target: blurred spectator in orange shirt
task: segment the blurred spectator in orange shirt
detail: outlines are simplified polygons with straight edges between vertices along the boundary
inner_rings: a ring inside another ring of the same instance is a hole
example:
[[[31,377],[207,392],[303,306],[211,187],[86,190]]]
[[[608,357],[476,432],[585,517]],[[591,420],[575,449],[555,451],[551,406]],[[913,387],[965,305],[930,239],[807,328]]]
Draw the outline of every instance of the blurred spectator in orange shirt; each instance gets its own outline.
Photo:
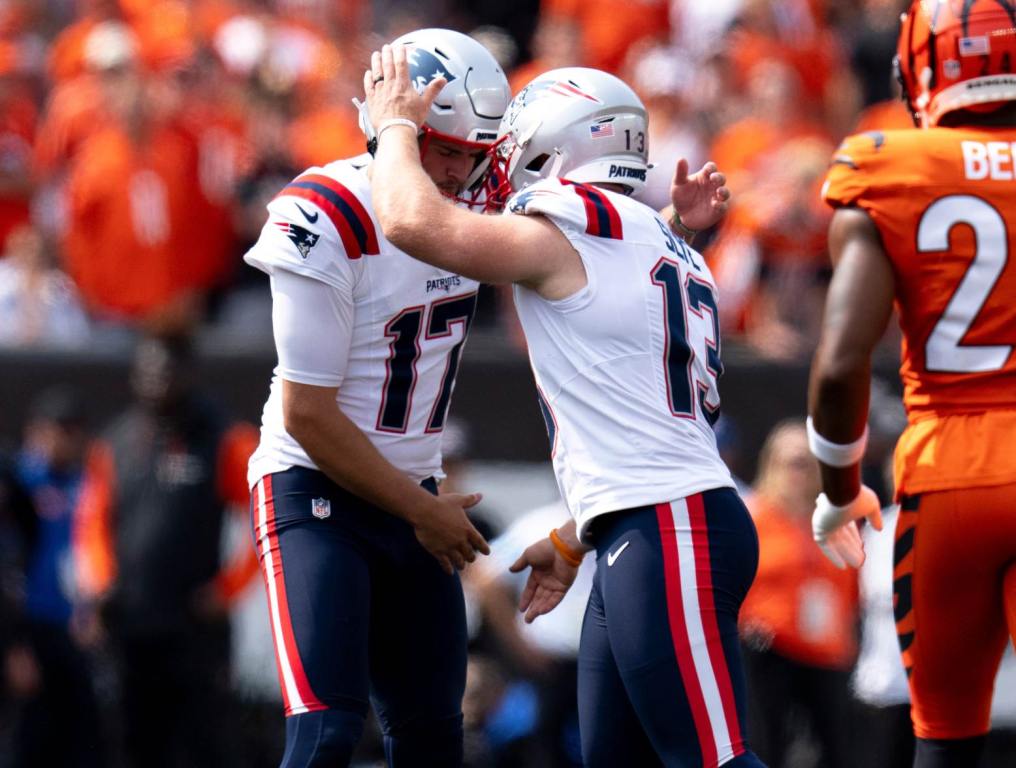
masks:
[[[29,219],[29,203],[33,189],[30,172],[31,168],[32,146],[36,129],[37,113],[31,90],[21,71],[21,51],[16,43],[0,39],[0,253],[12,230],[27,223]]]
[[[817,764],[834,768],[851,765],[848,738],[848,676],[857,652],[858,586],[855,572],[837,569],[825,559],[812,541],[811,514],[820,489],[818,464],[809,452],[804,422],[792,419],[775,425],[761,451],[758,477],[748,503],[759,535],[760,555],[757,577],[741,609],[740,622],[749,692],[749,730],[756,753],[772,768],[785,765],[793,732],[788,726],[794,718],[809,720],[822,755]]]
[[[184,85],[177,76],[183,70],[149,71],[141,66],[138,39],[126,25],[111,21],[95,27],[86,42],[86,60],[99,76],[108,109],[114,120],[86,141],[75,159],[68,180],[69,218],[65,244],[68,268],[93,314],[115,322],[142,323],[155,330],[184,330],[200,319],[204,295],[221,277],[227,265],[220,230],[204,231],[215,220],[200,186],[200,154],[193,137],[179,123]]]

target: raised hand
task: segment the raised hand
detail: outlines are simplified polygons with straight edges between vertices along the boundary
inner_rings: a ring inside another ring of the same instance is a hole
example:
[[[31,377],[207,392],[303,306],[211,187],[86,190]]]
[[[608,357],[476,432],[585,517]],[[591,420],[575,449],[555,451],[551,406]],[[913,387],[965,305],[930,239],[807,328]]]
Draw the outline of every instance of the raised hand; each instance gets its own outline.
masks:
[[[449,494],[433,497],[433,502],[413,520],[416,537],[423,547],[436,558],[446,573],[452,574],[455,569],[462,570],[468,562],[475,561],[477,552],[487,555],[491,552],[486,541],[473,525],[464,511],[477,504],[482,498],[481,493],[467,494]]]
[[[715,163],[709,161],[697,172],[689,175],[689,165],[687,159],[681,158],[677,164],[671,186],[670,195],[672,205],[684,226],[692,230],[700,231],[709,228],[723,218],[728,209],[731,193],[727,187],[725,175],[719,172]]]
[[[407,119],[419,126],[425,121],[434,99],[447,82],[441,75],[430,81],[421,91],[417,91],[410,77],[406,46],[385,44],[380,52],[372,52],[371,68],[364,73],[364,88],[370,121],[376,130],[380,130],[385,122],[395,119]]]
[[[518,573],[529,567],[531,571],[520,599],[519,610],[525,613],[525,621],[530,624],[539,616],[550,612],[560,603],[575,579],[578,569],[565,561],[557,551],[550,539],[546,538],[528,547],[509,569],[512,573]]]

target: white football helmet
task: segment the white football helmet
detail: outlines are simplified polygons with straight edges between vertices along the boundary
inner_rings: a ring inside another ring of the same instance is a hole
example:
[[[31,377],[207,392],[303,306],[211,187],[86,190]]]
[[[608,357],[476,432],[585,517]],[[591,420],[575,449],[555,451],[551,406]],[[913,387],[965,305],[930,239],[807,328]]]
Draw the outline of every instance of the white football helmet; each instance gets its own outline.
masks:
[[[430,114],[421,128],[421,153],[425,152],[430,139],[436,139],[460,145],[472,150],[488,150],[498,138],[498,128],[511,97],[510,89],[506,76],[492,54],[482,45],[465,34],[445,29],[432,28],[419,30],[402,35],[391,43],[406,45],[410,75],[417,89],[421,90],[437,76],[443,76],[447,82],[433,103]],[[485,154],[466,182],[467,190],[478,190],[481,186],[489,166],[489,159]],[[376,135],[364,105],[356,102],[360,115],[360,126],[368,139],[368,148],[373,153]]]
[[[499,128],[499,142],[494,151],[498,183],[497,196],[503,199],[509,192],[516,192],[541,179],[559,177],[582,183],[613,183],[621,185],[628,194],[636,194],[644,188],[648,168],[648,120],[645,108],[633,90],[616,76],[591,68],[569,67],[546,72],[529,83],[511,102]]]

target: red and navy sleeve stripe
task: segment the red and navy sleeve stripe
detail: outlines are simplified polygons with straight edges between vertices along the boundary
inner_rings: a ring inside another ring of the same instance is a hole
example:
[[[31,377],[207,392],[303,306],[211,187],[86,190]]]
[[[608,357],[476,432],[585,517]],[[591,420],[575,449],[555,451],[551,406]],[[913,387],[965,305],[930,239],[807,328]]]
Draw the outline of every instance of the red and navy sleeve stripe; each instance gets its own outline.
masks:
[[[362,204],[351,191],[333,178],[318,174],[307,174],[297,178],[291,182],[279,193],[278,197],[286,196],[302,198],[315,204],[329,217],[341,239],[349,259],[357,259],[365,254],[369,255],[378,254],[380,250],[376,231],[371,218]]]
[[[583,201],[585,208],[587,220],[586,233],[594,236],[615,239],[623,239],[622,225],[620,217],[616,209],[605,194],[594,187],[565,180],[561,180],[566,184],[571,185],[577,194]]]

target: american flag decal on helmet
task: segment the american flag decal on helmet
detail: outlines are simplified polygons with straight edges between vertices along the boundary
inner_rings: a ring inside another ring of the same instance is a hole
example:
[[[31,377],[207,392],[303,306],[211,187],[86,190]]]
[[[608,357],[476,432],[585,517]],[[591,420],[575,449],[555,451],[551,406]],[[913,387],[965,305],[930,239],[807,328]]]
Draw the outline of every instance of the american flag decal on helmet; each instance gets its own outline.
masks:
[[[590,125],[589,130],[591,138],[595,139],[598,138],[614,137],[613,118],[609,120]]]
[[[969,56],[986,55],[990,53],[990,42],[988,36],[983,36],[963,37],[959,40],[958,46],[960,56]]]

